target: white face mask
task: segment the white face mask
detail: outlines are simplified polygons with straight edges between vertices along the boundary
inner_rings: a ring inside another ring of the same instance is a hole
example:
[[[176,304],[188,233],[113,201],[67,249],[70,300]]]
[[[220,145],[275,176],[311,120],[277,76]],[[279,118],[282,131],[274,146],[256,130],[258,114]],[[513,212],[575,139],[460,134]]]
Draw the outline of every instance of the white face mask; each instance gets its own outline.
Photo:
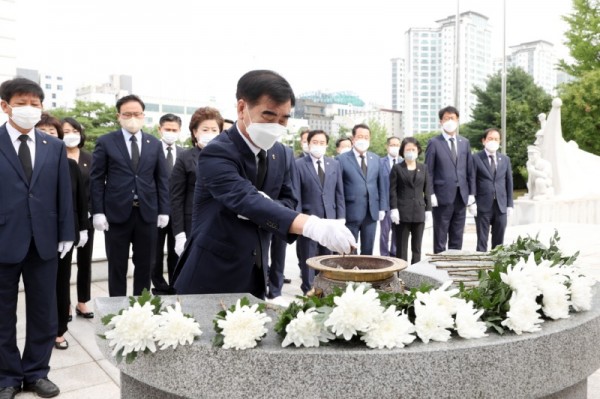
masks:
[[[415,161],[418,157],[418,153],[416,152],[411,151],[409,152],[405,152],[404,155],[404,159],[408,161]]]
[[[73,133],[65,133],[63,137],[63,140],[66,146],[70,148],[74,148],[78,146],[81,141],[81,137],[79,134]]]
[[[311,145],[309,149],[311,155],[316,158],[319,159],[326,153],[327,146],[315,145]]]
[[[37,108],[32,106],[25,106],[13,107],[9,105],[12,110],[12,115],[10,118],[15,124],[23,129],[29,130],[33,128],[40,121],[42,112],[41,108]]]
[[[485,143],[485,147],[490,153],[494,153],[498,150],[500,145],[499,144],[497,141],[489,141]]]
[[[361,139],[354,141],[354,147],[360,152],[366,152],[369,147],[370,142],[367,140]]]
[[[388,147],[388,153],[391,157],[395,158],[398,157],[400,148],[395,146],[392,146]]]
[[[120,119],[120,123],[123,128],[129,132],[133,134],[134,134],[141,130],[141,129],[144,125],[144,120],[145,119],[141,118],[132,117],[128,119]]]
[[[208,143],[218,136],[218,134],[214,133],[205,133],[201,134],[197,137],[199,145],[200,148],[204,148]]]
[[[248,134],[253,143],[258,147],[266,151],[273,147],[275,143],[279,138],[287,133],[287,128],[277,123],[257,123],[251,122],[249,126],[244,123]],[[248,117],[250,115],[247,107]]]
[[[305,143],[302,143],[302,150],[304,153],[308,153],[309,151],[309,144],[307,142],[303,142]]]
[[[350,147],[346,147],[339,150],[341,151],[338,153],[342,154],[350,151],[351,149]]]
[[[168,131],[166,132],[162,132],[162,139],[167,145],[171,145],[177,141],[179,137],[179,132],[174,132]]]
[[[446,120],[448,121],[444,122],[442,126],[444,131],[448,133],[452,133],[456,132],[458,125],[456,121],[452,120]]]

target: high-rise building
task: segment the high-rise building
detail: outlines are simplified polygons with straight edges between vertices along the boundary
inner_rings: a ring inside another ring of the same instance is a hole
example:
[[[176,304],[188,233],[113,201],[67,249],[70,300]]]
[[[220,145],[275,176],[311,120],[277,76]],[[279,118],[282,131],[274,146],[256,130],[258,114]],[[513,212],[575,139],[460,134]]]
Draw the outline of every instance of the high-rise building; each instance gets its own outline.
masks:
[[[510,46],[511,53],[508,57],[507,65],[513,67],[520,67],[533,77],[534,82],[548,93],[554,95],[556,94],[557,78],[556,64],[557,60],[553,44],[543,40],[539,40],[531,42],[523,43],[514,46]]]
[[[45,98],[43,103],[44,109],[50,110],[56,108],[68,108],[73,106],[75,98],[74,91],[71,87],[66,86],[67,82],[62,73],[52,73],[45,71],[40,71],[35,69],[21,68],[17,68],[17,75],[31,80],[39,84],[44,92]]]
[[[458,103],[456,103],[454,89],[455,69],[455,15],[436,21],[439,26],[435,28],[411,28],[405,33],[406,45],[406,71],[404,121],[405,134],[409,136],[415,133],[439,130],[439,120],[437,113],[443,106],[452,105],[460,110],[462,123],[468,122],[471,117],[471,108],[476,104],[476,98],[472,93],[474,86],[483,87],[492,70],[491,47],[491,30],[487,16],[475,12],[469,11],[460,14],[459,38]]]
[[[16,52],[17,48],[16,43],[16,0],[0,0],[0,30],[0,83],[15,77],[16,73]]]
[[[406,88],[405,87],[405,60],[402,58],[391,58],[392,74],[392,109],[399,111],[404,112]]]

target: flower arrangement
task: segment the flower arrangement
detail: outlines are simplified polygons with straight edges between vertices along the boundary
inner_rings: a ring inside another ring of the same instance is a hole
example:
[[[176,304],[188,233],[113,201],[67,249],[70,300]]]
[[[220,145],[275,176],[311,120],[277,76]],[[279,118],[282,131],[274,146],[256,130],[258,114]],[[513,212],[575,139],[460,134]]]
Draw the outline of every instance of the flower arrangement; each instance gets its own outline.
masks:
[[[213,322],[216,335],[213,342],[215,346],[221,346],[225,349],[246,349],[255,347],[260,340],[266,335],[268,330],[265,325],[272,320],[265,313],[265,304],[258,304],[250,305],[248,298],[243,297],[227,310],[223,304],[224,311],[219,312]]]
[[[139,353],[156,352],[158,346],[161,351],[171,347],[175,350],[178,345],[190,344],[202,334],[199,325],[192,316],[183,313],[179,301],[173,306],[163,307],[163,303],[160,297],[151,295],[145,288],[140,297],[129,297],[130,308],[120,310],[118,314],[109,314],[102,318],[102,324],[113,328],[106,331],[101,337],[109,340],[109,347],[113,347],[112,355],[116,357],[118,363],[125,359],[128,364],[134,361]]]

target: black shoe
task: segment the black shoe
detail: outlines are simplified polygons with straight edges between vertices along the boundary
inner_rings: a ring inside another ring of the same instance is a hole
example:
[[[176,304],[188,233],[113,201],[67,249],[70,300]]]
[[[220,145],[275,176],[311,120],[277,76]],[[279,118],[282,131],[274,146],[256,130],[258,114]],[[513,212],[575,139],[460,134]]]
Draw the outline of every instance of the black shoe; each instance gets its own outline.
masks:
[[[21,392],[21,387],[19,386],[17,387],[8,387],[0,388],[0,399],[14,399],[19,392]]]
[[[63,338],[63,341],[55,341],[54,346],[57,349],[62,350],[66,350],[69,346],[69,344],[67,340]]]
[[[291,283],[291,279],[289,278],[285,278],[284,276],[283,283],[285,284],[289,284]]]
[[[59,395],[60,389],[52,382],[47,378],[43,378],[31,383],[24,383],[23,390],[30,392],[35,392],[39,397],[46,398],[50,398]]]
[[[82,317],[88,319],[94,318],[94,313],[92,312],[85,312],[85,313],[81,311],[76,307],[75,306],[76,313],[77,315]]]
[[[68,322],[72,322],[73,318],[72,314],[69,314],[68,318]]]

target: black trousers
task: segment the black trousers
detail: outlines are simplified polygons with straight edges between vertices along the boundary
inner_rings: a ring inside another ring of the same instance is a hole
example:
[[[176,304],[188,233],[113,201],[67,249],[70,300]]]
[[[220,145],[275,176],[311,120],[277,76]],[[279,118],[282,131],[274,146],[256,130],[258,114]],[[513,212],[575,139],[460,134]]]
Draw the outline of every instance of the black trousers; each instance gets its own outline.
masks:
[[[77,290],[78,302],[83,303],[88,302],[91,298],[91,271],[92,257],[94,238],[94,227],[88,229],[88,241],[85,246],[81,248],[77,248]],[[92,225],[91,220],[89,225]]]
[[[268,296],[271,298],[281,296],[282,287],[284,283],[284,274],[287,242],[281,238],[275,235],[273,235],[271,239],[270,252],[270,264],[268,278],[269,291]]]
[[[157,231],[156,257],[154,267],[151,276],[152,285],[157,289],[163,291],[169,291],[169,284],[173,284],[173,273],[178,260],[178,257],[175,251],[175,240],[170,222],[165,228],[158,228]],[[164,279],[164,250],[165,240],[167,243],[167,267],[169,283]]]
[[[477,245],[476,250],[480,252],[487,252],[488,246],[488,239],[490,232],[490,225],[491,227],[491,239],[492,249],[503,244],[507,221],[507,214],[501,212],[496,200],[494,200],[491,211],[487,212],[482,212],[478,210],[477,216],[475,219],[476,223],[477,241]]]
[[[424,222],[413,223],[401,221],[398,225],[394,225],[396,232],[396,256],[401,259],[408,261],[407,257],[408,251],[408,245],[409,235],[411,238],[411,260],[410,264],[418,263],[421,259],[422,238],[423,236],[425,224]]]
[[[433,238],[433,249],[436,254],[446,250],[446,243],[449,249],[453,249],[462,250],[463,236],[466,217],[466,205],[463,201],[458,188],[455,199],[454,204],[440,205],[432,209],[433,219],[433,227],[434,231]]]
[[[68,329],[68,322],[70,302],[70,284],[73,249],[71,249],[62,260],[59,256],[58,263],[58,268],[56,280],[56,289],[57,309],[58,325],[57,336],[63,336]]]
[[[130,243],[132,245],[134,270],[133,285],[133,295],[137,296],[141,294],[144,288],[150,290],[150,274],[155,261],[157,232],[156,222],[146,223],[142,218],[138,208],[134,207],[128,220],[124,223],[110,223],[109,230],[105,232],[105,239],[109,272],[109,296],[127,296],[127,275]]]

